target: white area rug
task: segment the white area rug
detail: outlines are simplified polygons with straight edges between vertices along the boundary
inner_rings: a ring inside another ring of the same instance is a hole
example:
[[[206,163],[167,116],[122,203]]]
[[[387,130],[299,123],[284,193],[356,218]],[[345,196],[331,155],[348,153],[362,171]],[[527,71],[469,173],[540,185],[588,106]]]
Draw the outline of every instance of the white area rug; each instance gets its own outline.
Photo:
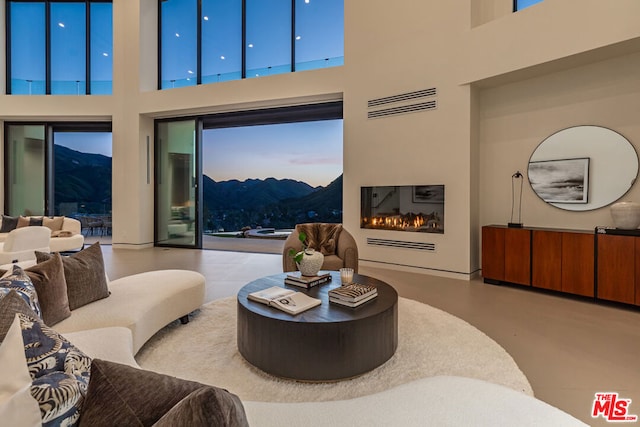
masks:
[[[194,314],[190,323],[181,326],[177,321],[162,330],[151,339],[135,357],[143,368],[228,389],[243,400],[277,402],[304,402],[348,399],[368,395],[421,378],[439,376],[454,376],[474,378],[505,386],[532,396],[533,392],[527,379],[508,353],[494,341],[470,324],[445,312],[409,299],[399,298],[399,337],[398,348],[394,356],[382,366],[357,378],[333,383],[304,383],[276,378],[249,365],[238,352],[236,344],[236,297],[229,297],[208,303]]]

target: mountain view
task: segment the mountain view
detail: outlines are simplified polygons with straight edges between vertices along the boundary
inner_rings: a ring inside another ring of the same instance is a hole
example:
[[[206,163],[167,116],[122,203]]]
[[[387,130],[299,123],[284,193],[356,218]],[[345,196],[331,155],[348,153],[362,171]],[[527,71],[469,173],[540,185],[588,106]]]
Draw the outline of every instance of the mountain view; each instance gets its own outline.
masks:
[[[217,182],[205,175],[203,179],[203,227],[206,233],[223,230],[234,231],[247,227],[293,228],[298,222],[342,222],[342,174],[325,187],[312,187],[306,183],[289,179],[249,179],[244,181],[232,180]],[[57,214],[83,213],[88,214],[103,214],[111,212],[111,158],[103,155],[83,153],[56,144],[54,152],[55,162],[55,194],[56,206],[73,206],[77,209],[67,212],[57,212]]]

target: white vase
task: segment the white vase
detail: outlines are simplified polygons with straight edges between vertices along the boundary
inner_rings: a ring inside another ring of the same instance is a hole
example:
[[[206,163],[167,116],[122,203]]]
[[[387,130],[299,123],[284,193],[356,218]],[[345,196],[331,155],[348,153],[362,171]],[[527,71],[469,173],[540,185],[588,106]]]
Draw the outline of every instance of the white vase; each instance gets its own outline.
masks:
[[[632,202],[618,202],[610,206],[610,211],[614,224],[616,228],[629,230],[636,229],[640,226],[640,203]]]
[[[318,252],[312,249],[308,249],[304,251],[302,260],[300,262],[296,263],[299,270],[303,276],[316,276],[321,268],[324,261],[324,255],[320,252]]]

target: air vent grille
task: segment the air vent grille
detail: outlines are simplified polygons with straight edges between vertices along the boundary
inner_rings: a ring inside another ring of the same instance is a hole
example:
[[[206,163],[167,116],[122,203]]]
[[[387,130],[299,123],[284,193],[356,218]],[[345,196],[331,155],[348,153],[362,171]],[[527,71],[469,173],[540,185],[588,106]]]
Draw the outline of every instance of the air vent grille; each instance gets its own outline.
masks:
[[[380,246],[398,248],[404,248],[409,249],[422,250],[430,252],[436,252],[436,243],[411,242],[407,241],[392,240],[375,238],[367,238],[367,244],[374,246]]]
[[[432,100],[426,102],[415,104],[411,104],[403,106],[389,108],[368,112],[368,119],[377,118],[400,114],[415,112],[425,110],[431,110],[436,108],[437,106],[436,100]]]
[[[435,87],[427,89],[396,95],[374,99],[368,101],[368,106],[369,108],[387,104],[392,103],[425,97],[434,96],[438,93]]]

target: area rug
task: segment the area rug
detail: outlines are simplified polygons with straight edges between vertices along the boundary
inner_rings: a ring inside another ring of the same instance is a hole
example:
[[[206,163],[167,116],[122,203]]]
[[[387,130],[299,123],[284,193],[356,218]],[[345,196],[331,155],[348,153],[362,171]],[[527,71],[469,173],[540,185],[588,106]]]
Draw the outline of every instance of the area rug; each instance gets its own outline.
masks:
[[[175,322],[158,332],[137,354],[136,359],[143,368],[228,389],[244,400],[278,402],[295,402],[341,400],[368,395],[421,378],[437,376],[455,376],[479,379],[508,387],[529,395],[534,395],[529,382],[512,358],[501,346],[476,328],[464,321],[443,311],[410,299],[398,298],[398,348],[393,357],[379,368],[353,379],[329,383],[307,383],[281,379],[265,373],[246,362],[236,348],[236,297],[227,297],[207,304],[193,314],[191,322],[185,325]]]

